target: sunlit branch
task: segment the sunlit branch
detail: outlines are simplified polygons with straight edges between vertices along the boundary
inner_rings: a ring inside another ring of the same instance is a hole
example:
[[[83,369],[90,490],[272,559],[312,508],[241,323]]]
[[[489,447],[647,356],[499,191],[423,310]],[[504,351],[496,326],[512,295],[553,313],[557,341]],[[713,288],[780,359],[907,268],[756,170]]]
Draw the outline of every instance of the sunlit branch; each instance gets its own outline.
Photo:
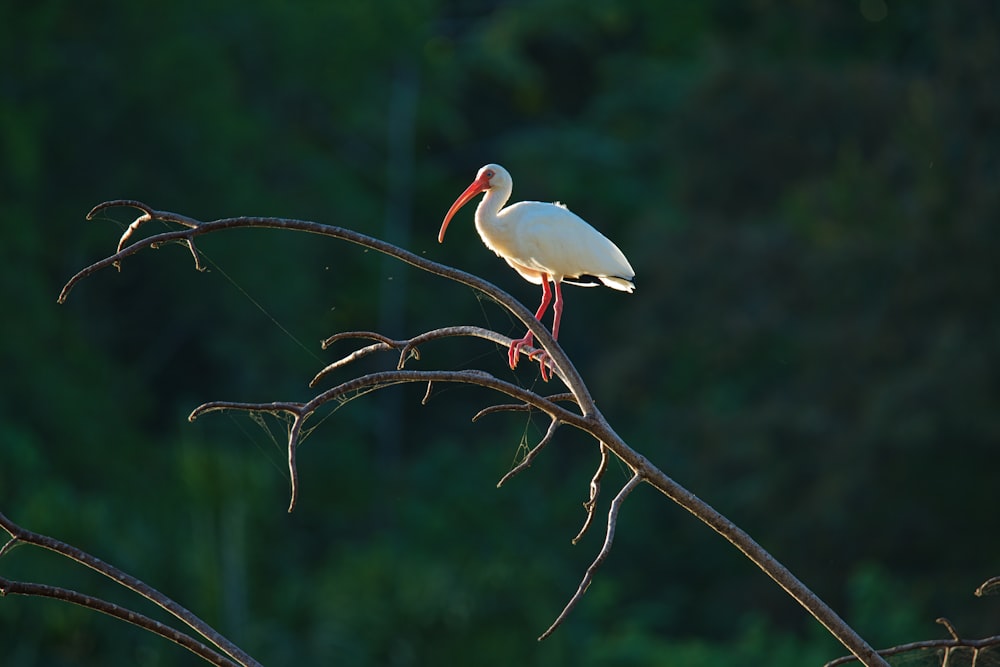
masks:
[[[314,384],[334,370],[377,351],[400,350],[398,369],[355,378],[321,393],[306,403],[248,403],[210,402],[192,412],[190,419],[214,410],[234,410],[284,412],[294,417],[288,440],[292,493],[290,508],[295,504],[298,490],[295,452],[304,423],[318,407],[332,400],[346,401],[362,392],[405,382],[425,382],[427,386],[423,401],[427,402],[434,382],[458,382],[492,389],[548,414],[552,421],[549,432],[528,456],[532,458],[562,422],[581,429],[602,444],[602,463],[592,481],[588,512],[593,513],[608,450],[627,465],[635,474],[613,501],[604,548],[587,572],[580,588],[552,627],[542,637],[548,636],[577,603],[609,550],[620,503],[637,484],[645,481],[698,518],[736,547],[796,600],[868,667],[888,664],[825,603],[741,529],[670,477],[625,443],[600,413],[576,368],[533,313],[502,290],[476,276],[432,261],[386,242],[344,228],[305,221],[280,218],[242,217],[203,222],[178,214],[155,210],[131,199],[103,203],[90,212],[89,218],[111,207],[128,206],[143,212],[123,234],[116,253],[83,269],[69,280],[58,299],[64,301],[73,287],[84,278],[108,266],[120,266],[121,261],[142,250],[173,242],[186,243],[195,259],[196,268],[201,268],[194,241],[200,235],[232,228],[277,228],[317,234],[345,240],[396,258],[412,266],[478,290],[508,310],[530,330],[541,348],[523,351],[531,358],[545,357],[567,387],[579,412],[572,412],[556,404],[554,398],[546,398],[481,371],[415,371],[402,369],[419,344],[448,335],[476,335],[507,346],[510,339],[498,333],[461,328],[437,330],[407,341],[398,341],[368,331],[334,337],[327,342],[356,337],[377,341],[335,362],[317,374]],[[128,244],[141,225],[151,220],[180,224],[184,229],[154,235]],[[520,466],[530,463],[527,456]]]

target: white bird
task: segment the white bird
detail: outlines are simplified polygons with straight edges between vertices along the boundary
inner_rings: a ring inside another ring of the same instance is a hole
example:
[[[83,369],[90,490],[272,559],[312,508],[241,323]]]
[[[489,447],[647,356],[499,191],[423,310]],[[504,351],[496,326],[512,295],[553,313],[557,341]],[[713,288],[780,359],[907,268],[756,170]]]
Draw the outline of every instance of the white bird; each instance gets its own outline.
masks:
[[[542,301],[534,317],[540,321],[552,299],[551,280],[555,296],[552,336],[557,340],[563,307],[561,288],[562,282],[590,287],[602,284],[614,289],[631,293],[635,287],[632,281],[635,273],[624,254],[615,244],[562,204],[531,201],[520,202],[503,208],[512,193],[512,178],[504,168],[494,163],[480,168],[476,178],[452,205],[445,217],[438,236],[440,243],[452,218],[459,209],[481,192],[487,193],[477,206],[475,217],[476,228],[483,242],[528,281],[542,286]],[[533,335],[529,330],[523,338],[511,342],[508,357],[510,368],[516,367],[521,348],[533,345]],[[539,357],[542,379],[548,381],[548,371],[545,352],[535,352],[530,358]]]

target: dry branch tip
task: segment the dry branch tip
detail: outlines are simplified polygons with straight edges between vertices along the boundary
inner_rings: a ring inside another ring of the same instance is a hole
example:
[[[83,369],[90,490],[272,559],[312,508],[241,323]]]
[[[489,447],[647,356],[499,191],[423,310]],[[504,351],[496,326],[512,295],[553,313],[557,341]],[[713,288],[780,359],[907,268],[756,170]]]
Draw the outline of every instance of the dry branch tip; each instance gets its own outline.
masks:
[[[589,490],[590,492],[588,501],[582,503],[586,511],[586,515],[584,523],[577,535],[571,541],[572,544],[576,545],[586,533],[592,522],[597,504],[597,500],[601,486],[601,481],[608,466],[610,451],[604,442],[600,442],[600,448],[601,458],[597,469],[591,480]]]
[[[0,548],[0,558],[11,552],[15,548],[24,544],[23,542],[16,537],[12,535],[10,539]]]
[[[128,200],[123,199],[119,200],[112,200],[104,202],[93,207],[86,216],[86,220],[92,220],[98,214],[110,208],[114,208],[125,207],[138,209],[148,216],[152,217],[155,211],[145,204],[137,200]]]
[[[427,405],[430,399],[432,393],[433,383],[432,381],[428,381],[426,390],[424,395],[421,401],[421,405]]]
[[[597,570],[609,555],[614,538],[619,512],[624,501],[628,496],[644,479],[637,471],[618,493],[612,502],[609,511],[605,541],[599,553],[587,570],[576,592],[550,627],[537,640],[542,641],[553,633],[576,606],[589,587]]]
[[[482,409],[472,417],[471,421],[475,423],[481,418],[493,414],[503,412],[529,412],[533,409],[531,405],[522,403],[523,404],[503,404],[491,406]]]
[[[955,641],[962,641],[956,630],[952,624],[946,617],[940,617],[936,619],[935,618],[935,622],[945,627],[948,632]]]
[[[978,598],[986,595],[993,595],[1000,594],[1000,576],[992,577],[979,586],[974,593]]]

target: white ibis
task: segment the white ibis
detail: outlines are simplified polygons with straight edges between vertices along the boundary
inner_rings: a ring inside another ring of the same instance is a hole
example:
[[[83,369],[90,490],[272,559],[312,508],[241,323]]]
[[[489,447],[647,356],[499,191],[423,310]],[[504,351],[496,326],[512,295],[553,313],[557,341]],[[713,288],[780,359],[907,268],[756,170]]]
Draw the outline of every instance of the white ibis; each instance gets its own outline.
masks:
[[[562,282],[589,287],[602,284],[610,288],[631,293],[635,287],[632,281],[635,273],[624,254],[615,244],[562,204],[531,201],[521,202],[502,208],[512,194],[512,178],[504,168],[495,164],[488,164],[480,169],[475,179],[453,204],[445,217],[437,239],[442,243],[447,228],[454,214],[479,193],[487,193],[478,204],[475,215],[476,228],[485,245],[502,258],[526,280],[542,286],[542,300],[535,316],[540,322],[553,296],[548,282],[553,283],[555,296],[552,336],[557,340],[563,307],[561,288]],[[533,345],[533,336],[530,329],[523,338],[511,342],[508,357],[510,368],[516,368],[521,348]],[[548,370],[544,351],[530,355],[538,356],[543,380],[548,380]]]

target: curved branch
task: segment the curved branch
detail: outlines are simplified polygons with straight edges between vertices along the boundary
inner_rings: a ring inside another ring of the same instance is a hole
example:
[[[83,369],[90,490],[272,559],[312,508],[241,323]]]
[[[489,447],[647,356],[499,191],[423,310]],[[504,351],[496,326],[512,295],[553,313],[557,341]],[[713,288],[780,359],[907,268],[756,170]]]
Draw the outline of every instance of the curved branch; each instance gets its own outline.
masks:
[[[105,210],[116,207],[136,208],[144,212],[128,228],[122,236],[116,253],[81,270],[66,283],[57,300],[63,304],[77,283],[96,272],[109,266],[120,266],[121,261],[145,249],[176,241],[186,242],[195,256],[194,239],[201,235],[232,228],[258,228],[287,229],[341,239],[394,257],[417,268],[471,287],[485,294],[511,312],[533,333],[543,351],[547,352],[557,372],[577,398],[580,405],[593,405],[593,400],[580,375],[548,330],[535,318],[533,313],[506,292],[478,276],[432,261],[389,243],[346,228],[302,220],[266,217],[237,217],[205,222],[171,212],[156,210],[136,200],[112,200],[94,207],[88,215],[88,219]],[[157,234],[125,245],[139,226],[151,220],[181,224],[185,229]]]
[[[0,577],[0,596],[13,595],[44,597],[64,601],[98,611],[146,630],[181,646],[210,663],[222,667],[239,667],[239,663],[233,661],[184,633],[142,614],[101,599],[63,588],[34,583],[13,581]]]
[[[974,593],[975,596],[980,597],[988,595],[1000,594],[1000,576],[992,577],[979,586]]]
[[[473,337],[491,341],[502,347],[509,347],[512,339],[499,333],[480,327],[464,325],[438,328],[407,339],[395,340],[374,332],[362,331],[343,332],[332,336],[322,341],[321,346],[323,350],[342,340],[357,339],[376,340],[376,343],[362,348],[328,365],[318,372],[308,385],[312,388],[333,371],[346,366],[355,361],[376,352],[392,350],[399,350],[399,358],[396,370],[402,370],[410,357],[419,359],[419,346],[427,342],[452,337]],[[520,352],[529,357],[540,350],[526,345]],[[560,400],[575,400],[572,394],[559,394],[570,398]]]
[[[184,623],[244,667],[262,667],[258,662],[191,612],[154,588],[112,566],[98,558],[73,546],[50,537],[29,531],[16,524],[0,511],[0,526],[13,538],[5,547],[5,552],[12,543],[30,544],[50,550],[96,571],[157,605]]]

